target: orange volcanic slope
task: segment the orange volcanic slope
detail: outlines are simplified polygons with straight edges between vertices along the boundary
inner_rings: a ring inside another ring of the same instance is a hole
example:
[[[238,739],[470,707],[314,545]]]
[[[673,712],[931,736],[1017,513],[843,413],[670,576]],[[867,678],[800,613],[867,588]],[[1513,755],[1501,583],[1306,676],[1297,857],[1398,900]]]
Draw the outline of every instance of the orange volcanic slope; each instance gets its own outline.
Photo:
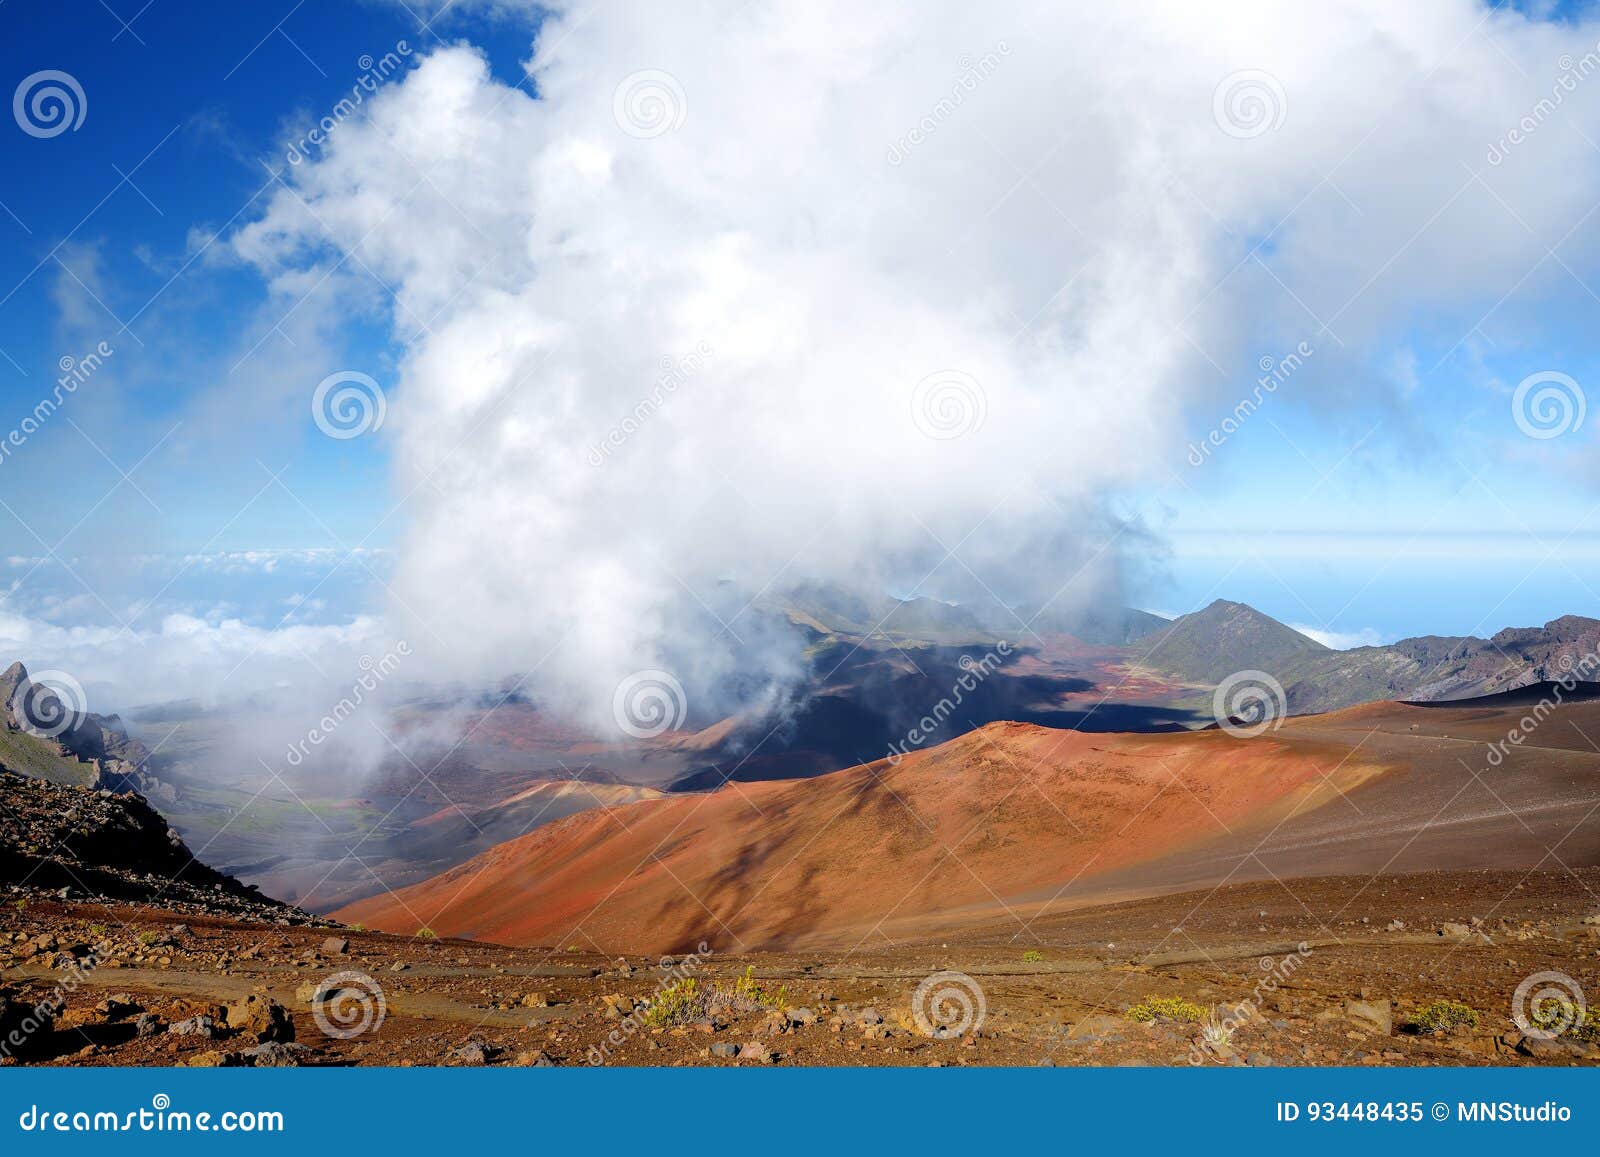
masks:
[[[998,722],[890,766],[886,760],[812,779],[729,785],[718,791],[585,812],[492,848],[449,872],[392,894],[362,900],[335,913],[338,918],[404,934],[425,926],[437,933],[519,944],[563,945],[579,940],[618,950],[669,951],[706,941],[726,950],[859,941],[884,925],[947,926],[962,922],[963,910],[992,912],[1019,894],[1051,895],[1075,880],[1157,857],[1224,833],[1269,828],[1290,811],[1318,806],[1338,788],[1349,788],[1382,770],[1343,746],[1299,738],[1292,746],[1268,737],[1245,741],[1217,731],[1171,735],[1092,735]]]

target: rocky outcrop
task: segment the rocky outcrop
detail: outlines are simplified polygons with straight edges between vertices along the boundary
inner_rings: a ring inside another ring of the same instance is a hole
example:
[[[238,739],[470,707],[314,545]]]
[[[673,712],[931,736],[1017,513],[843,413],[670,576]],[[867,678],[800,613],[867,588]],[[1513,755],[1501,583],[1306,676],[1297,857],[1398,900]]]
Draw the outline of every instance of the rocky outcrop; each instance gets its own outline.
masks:
[[[118,715],[101,716],[81,709],[83,705],[66,702],[50,686],[32,681],[23,663],[14,661],[0,676],[0,714],[8,730],[25,732],[54,745],[58,753],[94,765],[93,787],[117,792],[134,791],[166,805],[177,803],[178,793],[175,786],[157,777],[148,767],[151,752],[141,741],[129,736]]]
[[[68,895],[144,901],[187,902],[228,913],[278,916],[295,910],[261,896],[257,890],[200,862],[155,809],[137,793],[68,786],[0,771],[0,878],[36,889],[65,891]]]

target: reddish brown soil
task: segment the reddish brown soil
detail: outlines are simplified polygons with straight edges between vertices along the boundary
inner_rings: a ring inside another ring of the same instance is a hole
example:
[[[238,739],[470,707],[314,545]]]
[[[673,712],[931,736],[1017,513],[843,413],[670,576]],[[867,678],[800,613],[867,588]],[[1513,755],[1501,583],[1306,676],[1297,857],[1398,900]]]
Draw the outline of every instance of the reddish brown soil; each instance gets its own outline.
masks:
[[[404,934],[420,929],[509,943],[554,943],[581,935],[614,951],[675,951],[713,934],[737,950],[854,945],[877,935],[895,939],[955,932],[994,917],[1027,919],[1087,904],[1242,881],[1487,867],[1564,869],[1600,865],[1600,754],[1586,737],[1600,735],[1600,702],[1561,706],[1515,747],[1502,741],[1529,714],[1526,706],[1418,707],[1386,703],[1293,720],[1255,739],[1214,731],[1163,735],[1088,735],[1017,724],[993,724],[937,748],[809,780],[729,785],[719,791],[585,813],[497,847],[436,878],[350,906],[338,916]]]
[[[425,926],[438,933],[506,943],[547,943],[567,938],[579,925],[595,943],[620,950],[667,951],[698,943],[709,934],[742,949],[856,942],[886,923],[924,928],[950,926],[1014,897],[1045,891],[1204,841],[1223,828],[1259,827],[1335,794],[1323,772],[1344,760],[1333,779],[1348,789],[1378,772],[1377,765],[1311,741],[1240,740],[1220,732],[1154,736],[1091,735],[1006,723],[990,725],[937,748],[809,780],[730,785],[717,792],[588,812],[502,845],[431,881],[343,908],[337,917],[408,935]]]
[[[735,1006],[705,1022],[653,1029],[606,1015],[604,997],[646,1000],[663,981],[656,959],[599,955],[585,942],[539,949],[350,932],[345,953],[323,945],[331,930],[256,924],[119,905],[64,904],[37,897],[0,919],[0,993],[28,1003],[47,999],[66,975],[60,954],[86,941],[110,939],[108,960],[65,993],[65,1012],[23,1063],[65,1065],[241,1063],[252,1038],[231,1030],[214,1040],[172,1034],[161,1027],[255,992],[281,1002],[293,1018],[296,1064],[387,1065],[586,1063],[641,1065],[1082,1065],[1119,1064],[1378,1065],[1595,1064],[1600,1050],[1579,1041],[1526,1041],[1512,1019],[1517,984],[1535,972],[1559,971],[1592,995],[1600,990],[1600,925],[1586,923],[1600,871],[1558,872],[1457,872],[1253,883],[1053,914],[1025,924],[1002,914],[949,940],[871,941],[854,951],[736,954],[712,937],[713,952],[692,973],[701,984],[727,990],[748,967],[769,995],[782,986],[786,1005],[815,1013],[815,1023],[799,1024],[759,1007]],[[383,1023],[347,1039],[325,1036],[300,993],[333,974],[363,972],[383,994]],[[921,982],[940,971],[959,972],[976,1015],[946,1040],[925,1034],[911,1014]],[[1226,1051],[1202,1051],[1194,1023],[1137,1023],[1124,1014],[1147,996],[1179,997],[1239,1023]],[[1477,1022],[1435,1035],[1411,1027],[1420,1008],[1441,998],[1467,1005]],[[159,1022],[152,1036],[135,1036],[130,1012],[105,1013],[96,1007],[111,994],[124,995]],[[1393,1009],[1392,1032],[1351,1017],[1351,1000]],[[740,1060],[720,1055],[749,1043],[763,1046],[771,1061]],[[1482,922],[1464,938],[1438,935],[1442,921]],[[61,953],[36,954],[29,943],[53,936]],[[457,1051],[475,1040],[486,1050]]]

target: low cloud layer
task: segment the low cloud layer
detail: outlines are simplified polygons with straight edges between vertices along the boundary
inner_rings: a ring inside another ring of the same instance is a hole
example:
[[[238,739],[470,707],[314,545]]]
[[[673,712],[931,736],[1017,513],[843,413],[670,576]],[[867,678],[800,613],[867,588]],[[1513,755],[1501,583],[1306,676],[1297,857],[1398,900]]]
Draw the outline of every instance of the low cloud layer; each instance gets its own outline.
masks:
[[[1139,533],[1114,517],[1116,494],[1183,476],[1188,439],[1229,412],[1263,360],[1311,344],[1297,389],[1330,407],[1389,396],[1404,427],[1405,386],[1385,373],[1413,325],[1463,337],[1496,300],[1534,300],[1568,273],[1544,260],[1553,245],[1573,271],[1593,268],[1589,231],[1573,232],[1600,195],[1595,153],[1577,130],[1600,102],[1600,80],[1585,80],[1518,145],[1504,138],[1560,75],[1559,60],[1594,51],[1595,28],[1540,24],[1464,1],[1426,5],[1052,5],[607,5],[548,17],[530,56],[531,85],[508,87],[469,44],[437,49],[351,116],[230,243],[290,302],[324,277],[386,298],[401,359],[384,388],[405,532],[387,612],[431,676],[488,680],[526,671],[531,692],[577,715],[609,724],[613,689],[633,671],[667,669],[708,713],[772,694],[799,670],[799,641],[742,610],[752,596],[819,581],[862,591],[1080,604],[1120,599]]]

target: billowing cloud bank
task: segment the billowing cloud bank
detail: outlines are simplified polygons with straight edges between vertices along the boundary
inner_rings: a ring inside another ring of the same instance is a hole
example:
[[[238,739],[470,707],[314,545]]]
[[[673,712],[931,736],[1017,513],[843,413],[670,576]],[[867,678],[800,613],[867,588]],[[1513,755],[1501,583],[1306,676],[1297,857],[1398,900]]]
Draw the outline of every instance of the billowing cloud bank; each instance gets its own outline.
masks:
[[[1263,361],[1310,345],[1308,381],[1329,395],[1364,387],[1413,323],[1466,333],[1488,304],[1567,275],[1540,262],[1555,244],[1575,269],[1588,266],[1588,243],[1568,236],[1597,198],[1596,153],[1578,131],[1600,100],[1600,80],[1584,79],[1518,144],[1505,137],[1594,45],[1594,29],[1552,26],[1462,2],[1399,6],[1377,0],[1324,5],[610,4],[555,14],[541,27],[524,87],[501,84],[470,45],[435,49],[334,133],[232,244],[291,299],[328,272],[389,296],[401,373],[385,386],[407,532],[390,609],[434,672],[447,677],[529,672],[536,693],[605,719],[618,681],[642,667],[673,670],[696,702],[759,696],[794,670],[793,639],[758,638],[744,600],[801,581],[959,597],[990,590],[1007,601],[1115,597],[1124,555],[1107,496],[1181,473],[1194,426],[1228,413]]]

